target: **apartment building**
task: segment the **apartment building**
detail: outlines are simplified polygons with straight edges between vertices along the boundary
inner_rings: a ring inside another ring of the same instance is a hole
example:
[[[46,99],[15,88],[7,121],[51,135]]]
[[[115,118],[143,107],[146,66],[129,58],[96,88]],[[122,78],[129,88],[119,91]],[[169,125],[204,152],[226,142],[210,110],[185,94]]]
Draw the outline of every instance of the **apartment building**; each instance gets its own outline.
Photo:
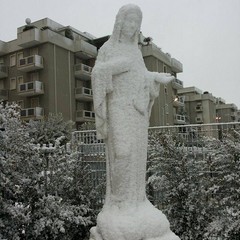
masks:
[[[97,39],[89,33],[79,31],[69,26],[64,26],[48,18],[31,23],[30,19],[26,19],[26,24],[17,29],[17,39],[7,42],[0,41],[0,100],[17,102],[21,107],[21,116],[23,120],[36,119],[41,119],[50,113],[62,113],[65,120],[71,120],[76,123],[76,129],[84,122],[94,121],[93,100],[91,86],[91,70],[94,65],[98,50],[104,42],[108,40],[109,36],[102,37]],[[183,118],[179,117],[179,107],[183,106],[183,98],[176,98],[178,89],[183,87],[183,82],[177,79],[173,83],[161,87],[160,97],[156,101],[154,105],[150,122],[151,126],[158,125],[184,124]],[[154,43],[139,42],[147,68],[151,71],[168,72],[175,76],[182,71],[182,64],[168,54],[163,52]]]
[[[165,53],[157,46],[153,42],[146,43],[143,36],[140,36],[140,48],[142,52],[146,67],[149,71],[162,72],[169,73],[175,76],[175,80],[169,84],[161,84],[160,89],[160,93],[158,98],[156,98],[152,109],[152,113],[150,119],[150,126],[169,125],[181,124],[181,125],[186,123],[184,112],[184,97],[177,94],[178,89],[183,89],[183,82],[177,78],[177,74],[183,72],[183,67],[181,62],[176,59],[171,57],[170,53]]]
[[[224,99],[220,98],[216,98],[216,122],[222,123],[231,122],[238,122],[239,120],[239,113],[238,109],[236,105],[232,103],[226,103]]]
[[[26,120],[33,119],[40,119],[50,113],[62,113],[65,120],[72,120],[78,125],[86,121],[94,121],[91,84],[91,70],[97,55],[97,48],[90,42],[95,38],[87,33],[83,33],[69,26],[66,27],[47,18],[32,23],[28,20],[27,25],[17,28],[17,39],[9,42],[4,42],[0,41],[0,99],[11,102],[15,100],[21,107],[21,117]]]
[[[187,117],[186,122],[189,124],[201,124],[214,123],[216,120],[216,108],[215,99],[213,95],[211,93],[207,92],[203,92],[199,89],[195,87],[185,87],[187,88],[178,89],[177,94],[178,92],[178,95],[183,97],[184,96],[185,109]]]
[[[237,113],[237,117],[236,121],[239,122],[240,122],[240,110],[238,110]]]

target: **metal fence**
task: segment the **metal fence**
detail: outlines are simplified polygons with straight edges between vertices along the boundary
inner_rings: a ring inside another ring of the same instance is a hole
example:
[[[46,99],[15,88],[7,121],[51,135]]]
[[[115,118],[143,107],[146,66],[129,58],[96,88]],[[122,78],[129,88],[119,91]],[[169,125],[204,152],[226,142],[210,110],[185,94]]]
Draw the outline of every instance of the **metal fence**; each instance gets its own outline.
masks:
[[[208,138],[217,139],[221,140],[228,134],[235,132],[239,135],[238,129],[240,129],[240,122],[232,122],[230,123],[218,123],[206,124],[184,125],[163,126],[153,127],[149,127],[149,135],[153,134],[152,133],[173,135],[181,142],[180,146],[187,156],[188,158],[192,158],[196,159],[196,165],[199,160],[206,158],[209,154],[210,149],[205,146],[205,139]],[[106,169],[105,158],[105,144],[103,140],[98,140],[96,134],[96,130],[88,130],[84,131],[77,131],[73,132],[72,137],[72,146],[74,146],[81,155],[82,160],[87,163],[91,167],[92,171],[92,180],[96,186],[105,179],[105,174]],[[154,197],[159,198],[157,191]]]
[[[235,131],[240,128],[240,122],[232,122],[228,123],[218,123],[204,124],[184,125],[162,126],[153,127],[149,127],[149,133],[154,132],[159,132],[178,136],[181,140],[183,145],[189,154],[197,153],[202,152],[203,154],[205,150],[204,145],[204,137],[215,138],[221,140],[225,134]],[[103,156],[105,155],[105,145],[103,140],[98,140],[96,136],[96,130],[88,130],[84,131],[77,131],[73,132],[72,137],[72,143],[79,151],[84,157]],[[103,158],[100,159],[103,160]]]
[[[198,163],[209,157],[209,152],[211,149],[206,145],[205,138],[216,139],[222,141],[227,135],[235,133],[239,137],[240,122],[233,122],[229,123],[200,124],[192,125],[177,125],[171,126],[149,127],[149,136],[152,136],[154,133],[159,134],[164,134],[176,137],[181,144],[179,146],[184,152],[188,159],[194,159],[193,164],[195,166],[190,166],[190,171],[194,171],[194,169],[199,168]],[[78,150],[82,157],[82,160],[91,167],[92,173],[92,179],[95,186],[102,184],[105,180],[106,163],[105,162],[105,145],[103,141],[97,139],[95,130],[87,130],[85,131],[75,131],[72,135],[72,145]],[[162,197],[162,192],[156,191],[152,193],[154,205],[158,205],[159,201]],[[104,201],[104,187],[99,197],[99,207]],[[211,240],[222,240],[225,238],[220,236],[213,237],[212,235]],[[207,176],[214,173],[206,171],[202,173]],[[232,240],[240,240],[240,237],[237,237]],[[161,205],[160,202],[159,207],[163,209]],[[171,162],[167,162],[167,164],[172,164]],[[218,174],[216,171],[214,174]]]

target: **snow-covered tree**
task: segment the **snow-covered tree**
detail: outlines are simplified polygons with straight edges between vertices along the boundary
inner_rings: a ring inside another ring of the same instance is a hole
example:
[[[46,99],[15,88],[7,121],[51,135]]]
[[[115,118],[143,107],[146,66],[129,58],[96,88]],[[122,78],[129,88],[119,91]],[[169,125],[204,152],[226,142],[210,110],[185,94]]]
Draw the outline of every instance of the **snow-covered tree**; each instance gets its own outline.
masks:
[[[171,135],[162,133],[158,131],[151,131],[149,135],[149,143],[148,158],[149,166],[148,170],[149,174],[148,183],[151,187],[155,196],[155,205],[161,209],[167,216],[170,222],[172,229],[180,238],[185,240],[196,239],[202,239],[202,235],[207,224],[211,212],[205,204],[206,202],[206,193],[205,188],[202,184],[205,176],[202,175],[202,168],[204,164],[202,161],[197,161],[196,157],[186,151],[181,138],[177,135]]]
[[[240,181],[239,183],[240,175],[240,129],[231,129],[227,134],[223,134],[221,140],[212,139],[208,139],[206,146],[208,147],[209,171],[211,176],[209,180],[211,185],[208,189],[209,201],[214,204],[214,220],[211,222],[205,235],[205,240],[212,236],[221,236],[225,239],[234,239],[240,236]]]
[[[50,123],[44,122],[35,122],[25,123],[20,120],[19,107],[15,104],[0,105],[0,124],[2,131],[0,131],[0,239],[34,239],[38,240],[53,239],[83,239],[87,236],[90,227],[94,224],[96,212],[93,208],[97,199],[98,193],[91,180],[90,176],[91,172],[89,168],[83,163],[80,155],[64,145],[64,141],[68,139],[70,132],[67,132],[68,124],[57,117],[50,117]],[[48,145],[43,145],[45,140]],[[42,133],[45,137],[40,137]]]
[[[240,198],[240,185],[239,181],[240,177],[240,133],[238,129],[234,129],[226,135],[223,133],[221,139],[203,138],[205,144],[204,149],[206,153],[205,155],[198,154],[194,155],[187,151],[178,136],[161,133],[158,131],[151,131],[149,138],[149,155],[148,153],[149,166],[148,170],[149,174],[148,182],[151,195],[154,195],[153,202],[167,215],[173,230],[179,235],[181,239],[188,240],[192,239],[196,240],[209,239],[216,236],[231,240],[240,235]]]
[[[55,144],[56,139],[58,139],[63,136],[65,137],[61,139],[61,144],[65,144],[67,142],[71,139],[71,131],[73,123],[70,121],[64,121],[62,114],[54,114],[50,113],[45,119],[37,121],[31,120],[28,124],[28,129],[30,136],[34,139],[34,143],[45,144]]]

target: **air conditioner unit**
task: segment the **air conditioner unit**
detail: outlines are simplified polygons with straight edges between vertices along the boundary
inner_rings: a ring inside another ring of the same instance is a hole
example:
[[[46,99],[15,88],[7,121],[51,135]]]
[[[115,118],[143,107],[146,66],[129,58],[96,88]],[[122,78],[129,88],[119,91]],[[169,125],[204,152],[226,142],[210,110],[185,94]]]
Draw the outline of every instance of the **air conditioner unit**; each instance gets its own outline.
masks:
[[[197,105],[195,108],[196,111],[203,111],[203,109],[202,105]]]
[[[203,123],[203,118],[201,117],[196,117],[195,120],[197,123]]]

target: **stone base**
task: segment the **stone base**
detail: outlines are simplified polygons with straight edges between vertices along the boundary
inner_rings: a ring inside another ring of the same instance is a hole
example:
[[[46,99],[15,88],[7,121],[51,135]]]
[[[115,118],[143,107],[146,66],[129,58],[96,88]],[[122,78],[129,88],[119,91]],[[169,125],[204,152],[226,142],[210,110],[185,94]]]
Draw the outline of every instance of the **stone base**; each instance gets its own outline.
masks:
[[[98,216],[97,222],[97,226],[92,228],[90,232],[90,240],[181,240],[172,232],[171,232],[169,223],[165,215],[161,211],[157,209],[147,200],[136,207],[130,206],[124,206],[120,208],[115,206],[107,207],[105,206]]]

